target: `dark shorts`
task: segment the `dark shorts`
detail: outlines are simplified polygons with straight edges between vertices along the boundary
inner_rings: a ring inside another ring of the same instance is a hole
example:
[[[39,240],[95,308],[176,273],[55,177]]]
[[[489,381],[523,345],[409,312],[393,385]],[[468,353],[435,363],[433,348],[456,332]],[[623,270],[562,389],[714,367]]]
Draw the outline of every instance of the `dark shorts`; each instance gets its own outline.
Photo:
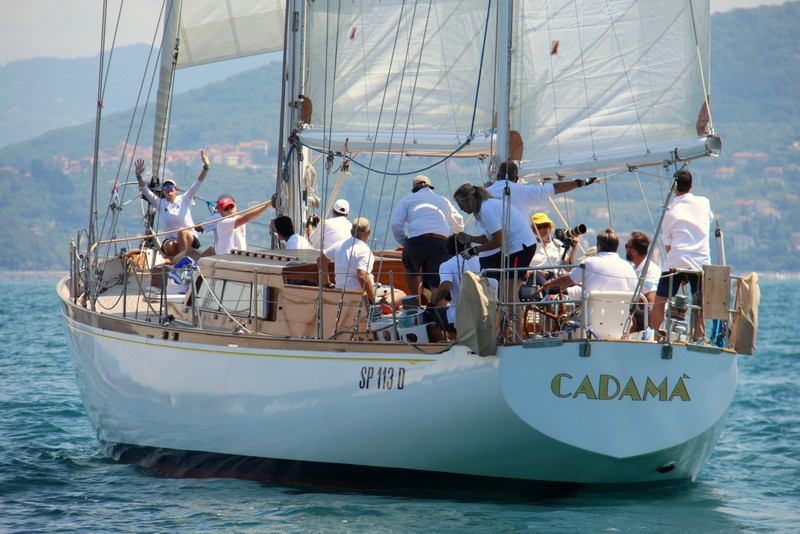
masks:
[[[700,293],[700,286],[699,273],[692,273],[668,271],[662,273],[656,292],[656,295],[660,297],[674,296],[680,288],[683,282],[689,282],[692,295]],[[670,280],[672,280],[672,290],[670,295]]]
[[[430,289],[438,287],[440,283],[439,272],[439,266],[450,258],[446,248],[446,240],[438,237],[423,235],[409,238],[403,247],[402,258],[403,265],[406,271],[416,274],[422,271],[423,287]]]
[[[508,267],[511,268],[529,266],[536,250],[536,244],[524,246],[520,251],[509,255]],[[480,256],[479,258],[481,269],[500,269],[502,254],[499,252],[487,257]],[[489,278],[500,279],[500,275],[499,270],[485,274]],[[523,279],[526,275],[526,271],[519,271],[517,274],[518,279]]]

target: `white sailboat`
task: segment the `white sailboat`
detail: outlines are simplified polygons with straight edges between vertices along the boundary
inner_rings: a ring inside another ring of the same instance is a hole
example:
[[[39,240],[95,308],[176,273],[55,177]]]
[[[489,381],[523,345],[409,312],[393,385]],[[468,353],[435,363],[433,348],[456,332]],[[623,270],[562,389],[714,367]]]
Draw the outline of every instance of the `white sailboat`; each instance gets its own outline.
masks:
[[[695,479],[709,457],[722,430],[737,383],[737,347],[728,335],[719,343],[691,340],[678,320],[668,319],[666,340],[657,343],[628,332],[630,295],[617,304],[586,302],[567,324],[534,317],[530,339],[505,341],[498,330],[479,348],[466,337],[430,343],[425,325],[410,324],[398,313],[381,314],[363,303],[361,293],[322,288],[315,251],[240,251],[202,258],[186,295],[169,295],[158,272],[170,269],[158,252],[143,245],[140,255],[119,254],[124,238],[99,236],[91,230],[85,250],[75,244],[70,275],[57,285],[79,388],[91,422],[110,456],[178,476],[228,476],[281,482],[356,487],[524,488],[542,483],[587,484],[656,484]],[[697,115],[708,94],[708,0],[583,0],[491,2],[484,0],[375,1],[303,0],[247,2],[168,2],[164,48],[177,47],[178,62],[202,62],[284,48],[284,100],[276,206],[299,224],[311,210],[313,193],[306,178],[317,154],[344,159],[392,181],[418,170],[416,155],[439,161],[455,156],[498,162],[514,158],[528,178],[635,171],[644,166],[672,168],[720,149],[718,136],[697,132]],[[721,302],[704,302],[692,311],[720,321],[742,340],[755,321],[743,289],[731,303],[732,279],[727,269],[708,268],[708,293]],[[384,284],[402,287],[402,266],[395,253],[376,251],[376,275]],[[156,126],[155,154],[162,150],[173,55],[164,51],[162,118]],[[494,301],[479,282],[475,289],[493,325],[516,304]],[[611,325],[599,326],[597,307],[619,315]],[[323,193],[323,206],[334,201],[329,189]],[[740,340],[738,353],[753,352]]]

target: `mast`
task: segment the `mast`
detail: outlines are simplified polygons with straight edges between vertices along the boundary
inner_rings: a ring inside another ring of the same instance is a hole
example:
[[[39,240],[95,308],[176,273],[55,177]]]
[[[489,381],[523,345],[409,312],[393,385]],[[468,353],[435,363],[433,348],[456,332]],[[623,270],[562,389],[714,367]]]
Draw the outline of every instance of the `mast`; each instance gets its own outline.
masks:
[[[107,14],[107,1],[104,0],[102,10],[101,37],[101,44],[99,58],[99,65],[97,95],[97,100],[93,154],[92,176],[90,198],[90,210],[88,228],[88,237],[87,250],[91,250],[96,242],[97,192],[97,186],[99,170],[99,157],[100,127],[103,105],[103,91],[105,48],[105,37]]]
[[[511,48],[512,44],[511,11],[513,7],[513,0],[500,0],[499,15],[498,72],[499,89],[498,94],[497,155],[500,163],[507,161],[509,150],[509,108],[511,84]]]
[[[182,0],[167,0],[162,47],[156,103],[156,111],[152,152],[152,171],[154,176],[158,177],[161,173],[162,158],[166,149],[166,140],[174,74],[178,57],[179,45],[178,31],[182,6]],[[165,53],[165,47],[171,47],[172,53]]]

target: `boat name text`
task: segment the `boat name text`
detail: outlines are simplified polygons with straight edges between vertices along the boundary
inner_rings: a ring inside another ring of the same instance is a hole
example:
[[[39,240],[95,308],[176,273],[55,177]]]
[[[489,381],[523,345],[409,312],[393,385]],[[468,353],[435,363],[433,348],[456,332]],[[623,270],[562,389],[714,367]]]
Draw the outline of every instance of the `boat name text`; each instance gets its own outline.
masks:
[[[671,389],[666,376],[658,385],[648,376],[643,384],[637,384],[633,377],[628,378],[623,387],[622,381],[613,375],[601,374],[595,383],[587,374],[579,382],[567,373],[559,373],[552,378],[551,387],[553,394],[560,398],[577,398],[582,396],[592,400],[622,400],[626,398],[635,401],[644,401],[652,398],[661,401],[671,401],[676,398],[685,401],[691,401],[684,379],[688,379],[689,375],[683,374]]]
[[[360,389],[368,389],[372,388],[376,389],[389,390],[395,389],[400,390],[404,389],[405,370],[402,366],[396,369],[392,367],[362,367],[358,385]]]

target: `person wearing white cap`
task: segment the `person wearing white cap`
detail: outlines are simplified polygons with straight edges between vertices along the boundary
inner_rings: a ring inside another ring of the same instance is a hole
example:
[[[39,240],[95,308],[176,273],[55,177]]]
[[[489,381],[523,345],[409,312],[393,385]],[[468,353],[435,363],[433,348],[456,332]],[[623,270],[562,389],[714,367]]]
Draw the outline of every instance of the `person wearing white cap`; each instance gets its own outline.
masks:
[[[409,291],[413,294],[419,292],[420,281],[424,288],[434,291],[440,285],[439,266],[450,258],[446,245],[448,235],[463,231],[464,224],[462,216],[448,199],[433,192],[434,187],[427,176],[419,175],[412,179],[411,193],[403,197],[397,205],[391,217],[390,224],[394,237],[403,248],[402,257],[406,282]]]
[[[157,196],[144,181],[142,177],[145,167],[145,161],[139,158],[135,163],[135,174],[139,185],[145,198],[156,210],[162,231],[169,232],[161,247],[163,253],[167,256],[172,257],[192,247],[196,249],[200,247],[190,209],[193,200],[210,167],[210,162],[207,153],[201,150],[201,158],[203,167],[195,183],[185,192],[179,195],[176,183],[169,179],[163,181],[161,189],[163,197]]]
[[[332,217],[325,219],[320,225],[318,217],[316,226],[308,225],[307,232],[309,233],[308,240],[312,245],[317,245],[323,250],[338,242],[350,237],[352,224],[348,218],[350,209],[349,201],[342,199],[337,199],[333,205],[332,210]]]

